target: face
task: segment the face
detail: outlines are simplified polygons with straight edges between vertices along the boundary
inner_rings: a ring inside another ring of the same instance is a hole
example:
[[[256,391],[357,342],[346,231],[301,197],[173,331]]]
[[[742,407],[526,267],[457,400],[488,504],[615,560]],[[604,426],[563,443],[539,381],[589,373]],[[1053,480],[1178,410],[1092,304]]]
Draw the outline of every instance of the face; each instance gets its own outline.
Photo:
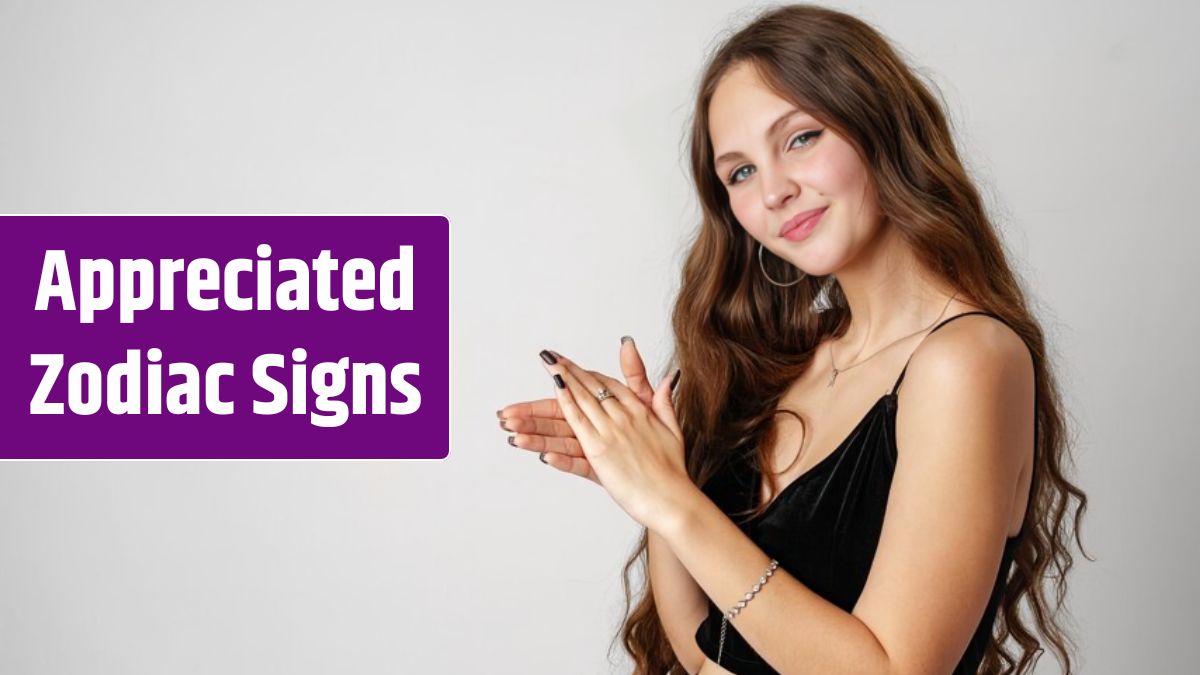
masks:
[[[772,253],[790,262],[815,277],[832,273],[843,266],[874,237],[878,228],[877,205],[868,188],[868,172],[853,147],[833,130],[771,91],[748,63],[733,66],[719,82],[709,105],[709,131],[714,151],[716,174],[727,192],[732,211],[744,230]],[[825,209],[815,227],[801,226],[786,237],[780,233],[801,214],[817,209]]]

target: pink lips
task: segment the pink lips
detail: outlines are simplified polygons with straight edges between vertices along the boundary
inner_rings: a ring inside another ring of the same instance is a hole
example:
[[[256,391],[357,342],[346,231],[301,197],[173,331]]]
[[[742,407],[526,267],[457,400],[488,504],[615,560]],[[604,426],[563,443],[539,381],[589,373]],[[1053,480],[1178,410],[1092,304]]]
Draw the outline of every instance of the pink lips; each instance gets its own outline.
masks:
[[[823,207],[798,214],[786,223],[781,230],[780,236],[791,241],[798,241],[807,237],[815,228],[827,207]]]

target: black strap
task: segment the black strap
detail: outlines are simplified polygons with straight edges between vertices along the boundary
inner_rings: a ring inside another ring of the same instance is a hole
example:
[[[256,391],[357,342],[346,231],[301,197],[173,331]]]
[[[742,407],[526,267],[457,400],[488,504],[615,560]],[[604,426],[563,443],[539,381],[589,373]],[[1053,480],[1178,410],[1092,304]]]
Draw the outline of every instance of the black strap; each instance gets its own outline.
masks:
[[[947,323],[964,316],[979,314],[990,316],[1003,322],[1003,320],[991,312],[983,311],[968,311],[951,317],[944,320],[927,333],[925,337],[935,332]],[[896,381],[890,395],[895,395],[905,375],[908,365],[912,357],[911,353],[909,358]]]

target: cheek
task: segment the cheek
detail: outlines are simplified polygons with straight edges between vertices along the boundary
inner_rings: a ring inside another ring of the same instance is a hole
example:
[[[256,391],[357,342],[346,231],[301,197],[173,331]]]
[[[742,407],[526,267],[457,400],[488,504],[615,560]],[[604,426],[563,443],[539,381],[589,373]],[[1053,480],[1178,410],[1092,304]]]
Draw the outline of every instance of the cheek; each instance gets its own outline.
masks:
[[[852,148],[845,145],[838,145],[815,159],[807,168],[807,176],[811,185],[824,195],[837,196],[843,199],[856,199],[861,193],[866,177],[865,168],[858,159]]]
[[[765,238],[765,228],[762,202],[752,194],[750,190],[743,189],[734,191],[728,195],[731,209],[736,219],[747,232],[756,238]]]

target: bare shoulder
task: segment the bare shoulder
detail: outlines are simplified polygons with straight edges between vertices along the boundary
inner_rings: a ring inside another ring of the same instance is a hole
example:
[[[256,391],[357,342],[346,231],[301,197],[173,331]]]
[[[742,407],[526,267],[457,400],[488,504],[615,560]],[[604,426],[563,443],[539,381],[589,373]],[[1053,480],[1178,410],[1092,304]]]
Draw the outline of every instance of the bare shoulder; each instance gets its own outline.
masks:
[[[1029,350],[1020,335],[1005,323],[991,316],[976,314],[958,317],[942,326],[922,341],[912,355],[909,377],[919,377],[918,373],[935,371],[935,377],[952,376],[956,373],[967,378],[998,376],[1012,369],[1025,370],[1032,377],[1033,369]]]
[[[931,424],[952,425],[972,423],[986,428],[1011,430],[1004,435],[1019,448],[1029,444],[1028,452],[1017,452],[1022,466],[1031,452],[1035,386],[1033,363],[1030,352],[1020,335],[1002,321],[990,316],[979,314],[956,318],[927,336],[913,352],[899,396],[901,400],[897,420],[898,436],[904,434],[899,428]],[[1022,438],[1030,439],[1029,443],[1020,442]]]

